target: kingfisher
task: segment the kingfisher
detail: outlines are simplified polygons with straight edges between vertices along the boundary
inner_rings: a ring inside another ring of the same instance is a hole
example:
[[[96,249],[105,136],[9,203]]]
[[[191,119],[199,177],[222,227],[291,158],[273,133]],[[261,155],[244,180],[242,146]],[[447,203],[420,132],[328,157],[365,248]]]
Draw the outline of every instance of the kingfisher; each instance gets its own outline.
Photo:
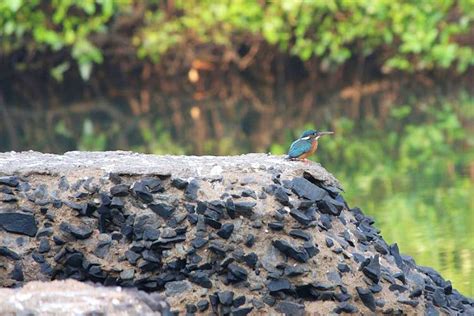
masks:
[[[314,153],[317,149],[318,145],[318,140],[321,136],[333,134],[333,132],[328,131],[324,132],[313,130],[308,130],[303,132],[299,139],[295,140],[291,145],[288,152],[288,158],[294,160],[300,160],[307,161],[307,157]]]

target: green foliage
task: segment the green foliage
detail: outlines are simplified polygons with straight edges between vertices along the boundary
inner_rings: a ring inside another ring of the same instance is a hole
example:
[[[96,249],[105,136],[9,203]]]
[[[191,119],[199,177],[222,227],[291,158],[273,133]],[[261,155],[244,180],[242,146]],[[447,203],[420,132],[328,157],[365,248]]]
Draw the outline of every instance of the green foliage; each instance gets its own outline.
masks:
[[[426,69],[455,67],[461,74],[474,64],[474,50],[469,44],[457,40],[462,36],[468,37],[474,26],[474,0],[435,0],[429,1],[407,0],[362,0],[352,1],[300,0],[290,1],[280,0],[263,2],[255,0],[215,1],[211,0],[175,0],[173,9],[158,1],[108,0],[5,0],[0,2],[0,35],[3,39],[0,45],[0,50],[7,55],[23,49],[32,54],[36,52],[65,50],[76,63],[83,79],[89,79],[94,64],[102,63],[104,51],[96,37],[108,31],[110,37],[115,35],[113,26],[142,8],[143,16],[128,31],[125,44],[135,49],[138,57],[150,59],[156,62],[171,49],[186,45],[191,48],[204,43],[220,46],[234,51],[243,43],[249,44],[262,39],[284,51],[306,60],[315,56],[319,57],[323,66],[331,70],[356,55],[368,56],[374,53],[385,71],[396,69],[404,71],[414,71]],[[55,77],[61,78],[56,71]]]

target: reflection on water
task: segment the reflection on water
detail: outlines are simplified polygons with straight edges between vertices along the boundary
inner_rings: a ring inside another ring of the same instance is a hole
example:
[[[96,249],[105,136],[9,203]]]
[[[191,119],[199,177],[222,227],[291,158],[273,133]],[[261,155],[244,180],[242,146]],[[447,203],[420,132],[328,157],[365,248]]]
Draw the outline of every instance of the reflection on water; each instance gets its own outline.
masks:
[[[206,98],[182,95],[168,97],[158,94],[147,97],[150,103],[130,102],[110,98],[77,101],[63,106],[33,111],[14,105],[0,105],[3,119],[0,125],[0,151],[30,149],[59,153],[70,150],[114,150],[118,149],[160,154],[212,154],[219,155],[270,151],[276,154],[283,154],[290,143],[303,129],[316,127],[336,131],[335,135],[322,140],[316,159],[344,183],[346,198],[351,206],[358,206],[374,217],[387,243],[397,242],[402,252],[414,257],[418,264],[435,267],[464,294],[474,297],[474,183],[474,145],[472,141],[474,113],[474,96],[472,92],[460,91],[447,96],[409,96],[398,100],[388,90],[374,96],[351,99],[355,91],[347,90],[340,93],[342,97],[321,99],[310,93],[302,96],[290,91],[257,94],[242,88],[242,95],[237,98]]]

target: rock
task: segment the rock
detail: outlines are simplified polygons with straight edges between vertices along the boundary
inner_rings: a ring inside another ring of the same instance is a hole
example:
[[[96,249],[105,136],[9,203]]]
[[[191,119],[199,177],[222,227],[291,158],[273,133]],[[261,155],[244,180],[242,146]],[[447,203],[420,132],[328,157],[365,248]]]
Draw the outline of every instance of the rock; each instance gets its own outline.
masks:
[[[302,240],[308,241],[312,239],[311,235],[307,232],[300,229],[294,229],[289,232],[289,235],[295,238],[304,239]]]
[[[432,297],[434,305],[439,307],[443,307],[447,306],[447,301],[446,296],[444,293],[444,291],[438,288],[439,289],[436,289]]]
[[[186,189],[188,182],[186,180],[178,178],[175,178],[171,180],[171,185],[176,188],[182,190]]]
[[[194,271],[189,275],[189,279],[191,282],[201,286],[201,287],[208,288],[212,288],[212,283],[208,276],[205,272],[199,271]]]
[[[231,315],[234,316],[245,316],[251,313],[253,309],[253,307],[251,306],[249,307],[235,308],[231,309]]]
[[[282,204],[287,206],[290,205],[289,201],[289,197],[285,190],[281,187],[281,186],[277,188],[274,193],[275,199]]]
[[[8,211],[0,213],[0,226],[8,232],[21,234],[33,237],[36,235],[38,229],[36,223],[34,215],[32,214],[20,212],[11,212]]]
[[[192,286],[190,282],[186,280],[182,280],[184,281],[177,281],[169,282],[165,284],[165,292],[166,296],[171,296],[182,295],[182,294],[192,290]],[[199,309],[199,305],[198,303],[198,307]]]
[[[380,274],[381,274],[380,270],[379,255],[376,255],[370,259],[369,263],[362,268],[363,273],[375,283],[378,283],[380,279]]]
[[[189,314],[195,314],[193,313],[197,312],[197,308],[196,305],[192,304],[186,304],[186,313]]]
[[[408,290],[407,288],[401,285],[397,284],[392,284],[389,286],[389,290],[393,292],[394,291],[398,291],[396,292],[402,293]]]
[[[311,201],[318,201],[324,198],[327,194],[327,192],[312,183],[306,179],[302,177],[295,177],[291,182],[291,190],[296,193],[300,197],[305,198]]]
[[[251,268],[253,269],[255,268],[258,261],[258,257],[257,254],[252,252],[248,254],[243,257],[244,262]]]
[[[245,269],[233,263],[232,263],[228,265],[228,270],[232,276],[231,280],[236,282],[241,281],[245,281],[247,278],[248,273],[247,272]]]
[[[152,211],[161,217],[165,219],[166,219],[170,218],[173,213],[175,209],[173,206],[165,204],[166,203],[150,203],[148,206]]]
[[[41,238],[40,241],[38,249],[39,254],[40,253],[44,253],[49,252],[51,248],[49,242],[50,241],[46,238]]]
[[[256,195],[255,191],[254,191],[250,189],[244,189],[242,192],[242,197],[250,197],[256,200],[257,199],[257,195]]]
[[[344,303],[339,304],[333,311],[338,314],[345,313],[350,313],[348,314],[356,313],[358,312],[358,308],[351,304],[347,302],[342,302]]]
[[[120,275],[120,279],[125,280],[129,280],[133,279],[133,278],[135,274],[135,270],[132,268],[131,269],[127,269],[121,272]]]
[[[209,302],[206,300],[201,300],[197,303],[197,307],[199,312],[203,312],[207,310],[209,306]]]
[[[413,307],[417,307],[419,303],[419,302],[415,300],[405,299],[399,299],[396,301],[402,304],[409,305]]]
[[[129,193],[129,186],[125,184],[117,184],[119,185],[112,186],[110,189],[110,194],[114,196],[127,196]]]
[[[21,258],[19,254],[5,246],[0,246],[0,256],[6,257],[11,259],[14,260],[20,260]]]
[[[245,304],[246,300],[246,297],[242,295],[243,296],[239,296],[235,298],[234,299],[232,305],[235,308],[237,308]]]
[[[289,301],[282,301],[277,304],[276,309],[279,312],[285,315],[286,316],[304,316],[305,314],[305,307],[304,305]]]
[[[131,189],[134,196],[135,196],[143,202],[146,203],[151,203],[153,200],[153,196],[147,186],[146,186],[144,182],[136,182],[132,185]]]
[[[255,241],[255,236],[252,234],[248,234],[246,238],[245,245],[250,248],[254,245]]]
[[[199,183],[196,179],[191,180],[186,187],[185,191],[185,195],[186,199],[191,200],[189,201],[194,201],[198,199],[198,195],[197,195],[199,188],[200,188]]]
[[[272,242],[273,246],[286,255],[300,262],[307,262],[309,258],[308,254],[305,249],[301,247],[297,247],[284,240],[276,240]]]
[[[206,243],[207,245],[208,240],[201,237],[195,237],[197,238],[193,239],[191,243],[194,248],[198,249],[202,248]]]
[[[338,270],[342,273],[346,273],[351,271],[351,270],[347,264],[343,263],[339,263],[337,266]]]
[[[234,295],[234,292],[230,291],[221,291],[223,292],[218,292],[217,295],[220,303],[226,306],[230,306],[232,304]]]
[[[0,178],[0,185],[5,185],[11,187],[17,187],[19,184],[19,178],[16,176],[3,176],[1,177]]]
[[[272,222],[268,224],[268,227],[273,230],[275,231],[279,231],[283,230],[284,226],[284,223],[282,222]]]
[[[246,216],[248,217],[252,215],[253,213],[253,209],[256,205],[256,202],[235,202],[234,205],[236,214]]]
[[[221,229],[216,234],[222,238],[227,239],[231,236],[234,229],[234,225],[232,224],[227,223],[223,225],[222,225]]]
[[[62,222],[60,225],[60,229],[65,232],[70,234],[76,238],[81,240],[89,238],[92,235],[93,229],[87,226],[78,226],[66,223],[67,222]]]
[[[218,255],[222,257],[223,257],[226,255],[227,247],[224,245],[216,241],[212,241],[209,246],[208,249]]]
[[[331,248],[334,244],[333,240],[331,238],[327,237],[326,236],[325,243],[326,241],[326,246],[329,248]]]
[[[25,281],[24,280],[24,277],[22,264],[18,261],[15,264],[13,269],[11,273],[11,279],[21,282]]]
[[[268,283],[267,287],[270,292],[271,293],[275,293],[281,291],[287,292],[291,290],[292,287],[290,282],[286,279],[273,279]]]
[[[138,260],[141,256],[140,254],[130,250],[126,250],[128,251],[125,251],[125,255],[126,259],[130,262],[130,264],[134,265],[136,264]]]
[[[374,297],[371,291],[370,290],[359,287],[356,287],[356,290],[360,298],[364,305],[368,308],[373,312],[377,311],[376,310],[376,306]]]
[[[312,219],[307,216],[302,212],[298,210],[295,209],[290,211],[290,215],[301,224],[306,226],[310,224],[312,221]]]

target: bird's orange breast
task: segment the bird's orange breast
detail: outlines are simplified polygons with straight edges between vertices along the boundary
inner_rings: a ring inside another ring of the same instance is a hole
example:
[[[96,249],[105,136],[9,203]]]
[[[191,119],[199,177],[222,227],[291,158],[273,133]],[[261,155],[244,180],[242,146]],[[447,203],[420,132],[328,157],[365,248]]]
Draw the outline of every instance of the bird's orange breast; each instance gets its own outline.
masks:
[[[300,159],[304,159],[313,154],[317,149],[318,145],[318,141],[316,140],[312,142],[312,145],[310,150],[299,157]]]

